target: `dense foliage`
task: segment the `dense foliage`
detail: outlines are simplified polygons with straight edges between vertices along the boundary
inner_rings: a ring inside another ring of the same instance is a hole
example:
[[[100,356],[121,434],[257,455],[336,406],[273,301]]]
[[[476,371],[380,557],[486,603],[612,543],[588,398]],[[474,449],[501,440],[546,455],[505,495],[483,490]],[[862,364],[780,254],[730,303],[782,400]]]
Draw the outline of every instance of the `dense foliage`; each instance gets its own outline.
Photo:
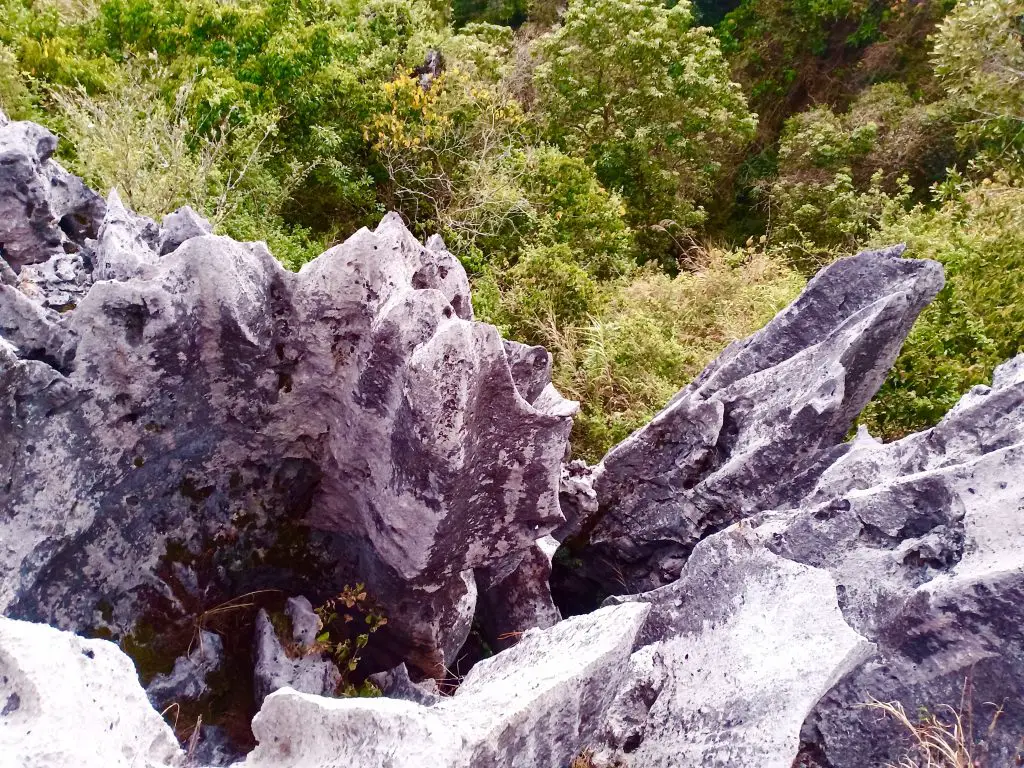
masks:
[[[936,258],[947,267],[947,288],[922,317],[885,387],[864,416],[872,430],[890,438],[932,423],[970,386],[987,381],[995,364],[1017,352],[1024,329],[1020,271],[1024,260],[1024,56],[1021,0],[706,0],[697,3],[641,0],[278,0],[0,0],[0,107],[14,117],[41,120],[62,135],[62,161],[98,189],[116,188],[132,207],[155,217],[187,202],[207,214],[218,229],[239,238],[266,240],[286,265],[297,269],[323,248],[395,208],[420,235],[440,232],[471,273],[477,314],[519,340],[547,345],[554,355],[556,383],[584,407],[573,438],[574,453],[592,460],[644,421],[728,343],[766,322],[820,266],[866,245],[906,241],[910,256]]]

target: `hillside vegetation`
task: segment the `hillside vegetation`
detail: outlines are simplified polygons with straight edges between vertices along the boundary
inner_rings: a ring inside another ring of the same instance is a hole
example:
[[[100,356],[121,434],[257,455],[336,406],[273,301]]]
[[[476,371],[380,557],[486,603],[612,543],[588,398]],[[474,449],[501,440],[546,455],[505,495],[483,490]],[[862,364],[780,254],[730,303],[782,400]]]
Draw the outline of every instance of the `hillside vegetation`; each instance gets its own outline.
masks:
[[[574,454],[592,461],[642,423],[726,345],[763,325],[824,264],[863,247],[906,241],[909,256],[935,258],[946,266],[947,286],[922,317],[864,422],[876,435],[893,438],[931,424],[970,386],[988,381],[995,364],[1017,352],[1024,334],[1024,52],[1023,0],[755,0],[664,4],[647,0],[454,0],[41,0],[0,0],[0,107],[13,118],[41,121],[62,136],[62,162],[100,190],[116,187],[129,205],[152,217],[189,203],[235,238],[262,239],[293,270],[336,241],[393,209],[420,235],[440,232],[471,273],[477,314],[517,340],[546,345],[554,354],[556,384],[584,405],[573,436]]]

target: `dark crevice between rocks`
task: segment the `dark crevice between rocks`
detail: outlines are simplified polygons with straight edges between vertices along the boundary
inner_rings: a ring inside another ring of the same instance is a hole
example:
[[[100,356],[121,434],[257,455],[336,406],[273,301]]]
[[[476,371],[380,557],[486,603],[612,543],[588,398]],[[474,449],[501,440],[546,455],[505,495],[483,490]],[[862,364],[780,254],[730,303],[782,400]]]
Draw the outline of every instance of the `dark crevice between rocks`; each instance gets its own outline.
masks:
[[[41,348],[32,348],[19,351],[19,359],[29,361],[41,362],[65,376],[69,376],[73,370],[73,366],[66,359],[58,358],[45,349]]]

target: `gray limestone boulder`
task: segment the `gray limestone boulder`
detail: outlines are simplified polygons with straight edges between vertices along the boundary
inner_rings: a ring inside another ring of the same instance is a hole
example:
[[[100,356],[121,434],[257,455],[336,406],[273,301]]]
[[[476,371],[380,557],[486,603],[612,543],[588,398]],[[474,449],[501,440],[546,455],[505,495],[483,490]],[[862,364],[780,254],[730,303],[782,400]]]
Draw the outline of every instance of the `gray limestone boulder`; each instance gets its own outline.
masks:
[[[936,262],[900,258],[902,246],[882,251],[870,251],[832,263],[811,280],[799,297],[764,328],[743,341],[732,344],[647,425],[610,451],[594,470],[592,482],[600,509],[588,523],[590,551],[580,556],[592,563],[591,574],[613,592],[647,590],[674,581],[693,546],[702,538],[756,512],[798,502],[831,460],[860,411],[877,391],[919,312],[943,285],[942,269]]]
[[[177,659],[171,672],[155,676],[146,686],[147,696],[155,708],[162,711],[176,702],[180,704],[189,701],[196,701],[211,691],[206,677],[222,668],[224,661],[224,651],[222,639],[216,633],[200,630],[190,651]]]
[[[307,642],[308,634],[303,608],[310,606],[307,601],[304,606],[290,603],[286,609],[292,631],[292,637],[281,638],[266,611],[261,609],[257,615],[254,642],[254,691],[257,706],[261,705],[266,697],[277,690],[286,687],[305,693],[334,696],[342,680],[337,666],[315,645],[315,633],[312,642]]]
[[[630,679],[611,710],[604,740],[606,754],[634,759],[637,765],[671,765],[670,753],[688,755],[693,765],[790,765],[800,739],[803,755],[831,768],[894,764],[914,753],[909,732],[868,705],[871,701],[898,702],[915,720],[920,713],[962,718],[973,757],[986,765],[1011,765],[1023,759],[1024,695],[1024,611],[1024,493],[1019,478],[1024,467],[1024,387],[1020,357],[998,370],[992,388],[975,388],[937,427],[885,445],[862,433],[820,477],[800,507],[756,514],[698,543],[675,583],[632,599],[652,602],[652,613],[639,637]],[[786,720],[757,735],[761,717],[786,712],[783,700],[806,687]],[[794,582],[764,591],[788,572]],[[758,703],[761,683],[773,706]],[[854,631],[863,639],[842,653]],[[769,732],[781,738],[776,752]],[[732,632],[751,633],[733,642]],[[733,618],[747,615],[749,626]],[[692,707],[700,717],[685,717]]]
[[[477,598],[476,572],[507,571],[563,520],[558,503],[559,475],[576,406],[550,386],[548,353],[504,342],[494,327],[473,322],[466,272],[438,238],[420,245],[396,215],[386,216],[375,231],[362,230],[294,273],[286,272],[263,245],[216,237],[193,211],[178,211],[161,227],[127,209],[113,191],[91,250],[91,269],[84,292],[59,314],[40,285],[0,285],[6,298],[0,310],[0,472],[6,479],[0,494],[0,607],[5,614],[151,645],[144,652],[173,660],[181,655],[197,616],[239,595],[269,589],[327,599],[349,583],[363,582],[390,621],[374,642],[383,668],[405,660],[419,675],[442,676],[469,633]],[[51,258],[24,239],[20,264]],[[19,135],[49,137],[25,124]]]
[[[374,674],[369,676],[369,681],[376,686],[385,697],[410,701],[429,706],[440,701],[441,695],[435,682],[431,679],[418,683],[412,682],[405,664],[403,663],[388,671]]]
[[[588,615],[567,620],[546,631],[529,631],[516,646],[476,665],[454,695],[429,706],[398,699],[328,699],[285,689],[270,695],[252,725],[259,744],[243,763],[246,768],[322,768],[353,764],[365,768],[422,768],[423,764],[446,768],[471,768],[482,765],[509,768],[563,768],[595,738],[600,718],[622,682],[635,637],[650,608],[645,604],[612,606]]]
[[[793,562],[766,550],[741,527],[708,538],[695,549],[677,582],[642,595],[615,600],[649,603],[652,611],[638,636],[627,677],[608,713],[598,752],[599,764],[649,766],[762,766],[766,768],[790,768],[799,751],[801,725],[817,702],[840,678],[873,654],[873,646],[847,624],[839,607],[834,580],[826,571]]]
[[[908,735],[898,725],[859,705],[867,701],[898,702],[911,714],[927,712],[949,723],[954,713],[965,723],[973,758],[986,765],[1014,765],[1024,760],[1024,676],[1024,484],[1024,381],[1021,356],[997,369],[992,387],[975,387],[936,427],[886,445],[862,438],[820,478],[808,504],[786,520],[766,521],[763,527],[771,548],[781,555],[829,569],[841,587],[843,609],[849,621],[877,643],[880,655],[852,671],[822,700],[806,724],[805,737],[836,768],[896,761],[910,751]]]
[[[79,250],[88,238],[95,237],[104,213],[103,201],[83,184],[81,179],[70,174],[51,158],[57,145],[57,138],[42,126],[28,122],[9,121],[4,117],[0,122],[0,255],[16,273],[25,265],[44,262],[56,255]]]
[[[550,535],[541,539],[522,556],[518,556],[515,568],[506,574],[493,569],[479,573],[477,577],[481,590],[478,600],[477,616],[483,633],[491,647],[496,650],[508,648],[515,643],[523,632],[530,629],[545,629],[556,624],[562,617],[553,600],[549,584],[552,568],[552,560],[559,543]]]
[[[132,661],[113,644],[104,640],[88,640],[44,625],[0,618],[0,765],[4,768],[157,768],[174,768],[184,765],[184,756],[169,726],[150,705],[136,675]]]

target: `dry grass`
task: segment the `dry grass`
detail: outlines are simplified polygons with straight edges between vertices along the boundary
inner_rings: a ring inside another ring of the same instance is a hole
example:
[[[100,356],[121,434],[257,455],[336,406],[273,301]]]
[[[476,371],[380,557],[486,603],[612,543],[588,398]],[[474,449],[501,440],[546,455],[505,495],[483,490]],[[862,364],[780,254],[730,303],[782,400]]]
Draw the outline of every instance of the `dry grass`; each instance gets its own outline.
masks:
[[[584,748],[576,757],[574,757],[568,768],[594,768],[593,756],[594,754],[592,750]]]
[[[984,741],[976,741],[973,729],[973,714],[969,694],[969,682],[965,682],[961,706],[959,710],[947,705],[942,708],[944,716],[923,710],[916,722],[910,719],[900,702],[882,702],[872,698],[866,706],[878,710],[886,717],[890,717],[910,735],[912,743],[911,753],[904,756],[896,763],[885,764],[884,768],[981,768],[984,764]],[[994,712],[985,735],[986,739],[991,737],[1003,712],[1003,708],[993,704]]]
[[[167,104],[157,84],[171,76],[159,67],[134,64],[127,71],[122,82],[113,84],[109,93],[90,94],[83,88],[53,88],[49,94],[61,116],[61,135],[75,151],[75,156],[65,160],[88,184],[104,193],[116,187],[127,205],[139,213],[157,218],[181,205],[190,204],[217,225],[246,202],[248,195],[261,194],[266,207],[276,211],[283,190],[249,189],[251,181],[271,155],[272,136],[276,130],[276,116],[235,126],[232,113],[218,122],[216,128],[205,134],[198,134],[188,118],[188,105],[196,82],[186,80],[177,91],[173,104]]]

